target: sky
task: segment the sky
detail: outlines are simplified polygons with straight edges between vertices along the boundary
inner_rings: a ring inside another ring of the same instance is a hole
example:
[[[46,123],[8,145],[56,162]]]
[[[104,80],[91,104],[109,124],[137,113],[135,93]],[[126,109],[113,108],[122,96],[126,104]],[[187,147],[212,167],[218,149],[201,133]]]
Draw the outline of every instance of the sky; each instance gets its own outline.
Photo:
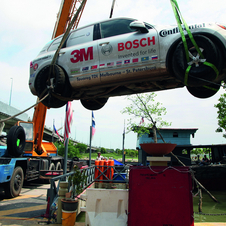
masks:
[[[30,62],[36,57],[44,45],[51,40],[57,14],[60,6],[61,0],[16,0],[6,1],[1,1],[0,14],[0,67],[1,71],[0,92],[0,101],[8,104],[11,100],[11,106],[12,106],[22,111],[35,103],[38,97],[32,95],[28,87],[29,71]],[[194,138],[191,138],[191,144],[221,144],[226,142],[221,133],[216,133],[217,126],[217,110],[213,104],[217,104],[220,95],[225,91],[221,89],[217,94],[210,98],[206,99],[198,99],[190,95],[185,88],[156,92],[156,101],[161,102],[168,112],[163,119],[172,123],[171,128],[198,128]],[[122,148],[122,136],[124,125],[129,116],[121,113],[122,109],[130,103],[123,96],[110,98],[106,105],[101,109],[94,112],[96,124],[96,132],[92,142],[93,146],[109,148]],[[125,16],[137,19],[153,24],[176,24],[170,1],[171,0],[141,0],[137,1],[133,0],[116,0],[113,17]],[[177,0],[183,17],[187,23],[214,22],[221,22],[226,25],[226,7],[225,0],[205,1],[207,0]],[[72,131],[70,137],[84,143],[89,145],[89,141],[91,120],[91,112],[83,107],[79,101],[72,101],[73,117]],[[78,27],[94,22],[109,18],[112,0],[88,0]],[[47,127],[52,128],[53,120],[57,129],[64,125],[65,111],[65,107],[57,109],[51,109],[47,111],[46,122]],[[136,149],[137,137],[135,133],[130,132],[126,134],[125,143],[125,148]],[[32,118],[33,114],[33,108],[26,113]],[[63,133],[63,129],[58,132]]]

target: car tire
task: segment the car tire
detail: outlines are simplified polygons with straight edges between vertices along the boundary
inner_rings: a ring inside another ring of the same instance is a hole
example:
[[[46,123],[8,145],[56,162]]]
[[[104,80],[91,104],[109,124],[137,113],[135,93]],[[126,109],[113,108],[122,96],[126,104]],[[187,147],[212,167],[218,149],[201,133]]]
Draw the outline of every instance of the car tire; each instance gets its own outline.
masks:
[[[190,94],[191,94],[195,97],[200,98],[202,99],[211,97],[216,94],[219,90],[220,88],[220,84],[212,84],[210,85],[198,87],[186,87]]]
[[[11,127],[7,136],[7,146],[8,154],[15,157],[18,157],[22,155],[24,150],[25,144],[25,132],[22,126],[15,126]],[[18,141],[19,139],[19,143]]]
[[[49,77],[54,78],[53,86],[54,86],[52,90],[50,91],[48,87],[49,86],[48,82],[51,65],[48,65],[42,69],[37,76],[36,81],[36,89],[38,93],[39,98],[41,98],[49,92],[49,96],[42,101],[42,103],[46,106],[50,108],[58,108],[63,106],[68,102],[55,97],[52,93],[52,92],[57,94],[61,96],[63,96],[65,92],[68,88],[65,81],[66,80],[64,71],[58,66],[54,64],[54,73]]]
[[[80,101],[81,103],[86,109],[91,110],[98,110],[102,108],[106,103],[108,100],[108,98],[98,98],[96,99],[81,99]]]
[[[187,84],[184,85],[191,86],[195,86],[199,87],[208,84],[208,81],[214,81],[216,77],[216,73],[215,72],[211,67],[206,65],[201,62],[198,62],[197,65],[193,64],[189,72],[187,83]],[[219,55],[216,47],[212,41],[208,38],[202,35],[194,35],[193,37],[197,44],[200,49],[203,49],[203,55],[207,62],[211,63],[217,67],[219,67]],[[173,55],[172,64],[173,70],[175,75],[178,79],[184,83],[185,75],[186,70],[188,66],[184,47],[182,40],[177,46]],[[197,56],[197,52],[193,44],[190,39],[186,36],[187,46],[188,44],[188,49],[192,54],[193,56]]]
[[[13,173],[12,176],[11,181],[6,184],[4,189],[5,191],[6,196],[10,198],[17,197],[20,193],[23,186],[24,178],[23,169],[19,166],[15,168]]]

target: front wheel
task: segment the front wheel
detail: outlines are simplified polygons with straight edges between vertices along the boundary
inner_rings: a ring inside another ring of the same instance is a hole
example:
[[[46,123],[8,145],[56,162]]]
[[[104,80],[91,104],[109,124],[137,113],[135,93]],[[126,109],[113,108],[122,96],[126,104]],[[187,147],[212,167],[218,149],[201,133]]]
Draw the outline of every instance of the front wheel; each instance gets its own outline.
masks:
[[[10,198],[17,197],[20,193],[23,186],[24,178],[23,169],[19,166],[15,168],[11,178],[10,182],[7,183],[5,187],[5,192],[6,196]]]
[[[87,109],[90,110],[98,110],[102,108],[106,103],[108,100],[108,98],[97,98],[95,99],[82,99],[80,100],[82,105]]]
[[[202,99],[211,97],[216,94],[219,90],[220,88],[220,84],[209,84],[209,85],[198,87],[186,87],[190,94],[191,94],[195,97],[200,98]]]

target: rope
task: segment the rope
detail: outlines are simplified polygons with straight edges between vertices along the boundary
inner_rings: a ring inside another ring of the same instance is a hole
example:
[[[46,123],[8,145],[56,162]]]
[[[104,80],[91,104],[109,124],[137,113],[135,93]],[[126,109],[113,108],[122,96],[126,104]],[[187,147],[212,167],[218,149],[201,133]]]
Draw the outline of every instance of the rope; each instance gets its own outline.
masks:
[[[217,70],[216,66],[211,63],[204,61],[204,57],[202,53],[194,39],[192,34],[187,24],[183,18],[176,0],[171,0],[171,3],[174,13],[178,26],[181,36],[185,51],[186,57],[187,62],[189,66],[187,68],[185,72],[184,83],[186,86],[187,84],[187,83],[189,72],[191,68],[191,65],[189,65],[190,60],[189,56],[189,52],[187,44],[185,35],[183,29],[181,25],[183,24],[191,41],[194,46],[196,50],[203,60],[202,63],[207,66],[211,67],[215,72],[216,74],[216,78],[218,77],[219,73],[218,68]]]
[[[45,96],[35,104],[30,107],[19,113],[9,117],[5,119],[0,120],[0,123],[2,123],[16,117],[16,116],[20,115],[34,107],[44,100],[46,98],[48,98],[46,97],[50,94],[46,94],[46,96]]]
[[[79,15],[80,11],[81,11],[84,4],[85,4],[86,0],[83,0],[83,1],[77,11],[70,23],[66,30],[66,31],[63,36],[61,41],[56,52],[55,53],[51,63],[49,78],[48,78],[50,81],[50,77],[53,72],[54,75],[54,66],[56,63],[58,56],[59,53],[68,36],[70,32],[70,31]]]
[[[202,215],[215,216],[226,215],[226,213],[216,214],[211,214],[199,212],[193,212],[196,214]]]

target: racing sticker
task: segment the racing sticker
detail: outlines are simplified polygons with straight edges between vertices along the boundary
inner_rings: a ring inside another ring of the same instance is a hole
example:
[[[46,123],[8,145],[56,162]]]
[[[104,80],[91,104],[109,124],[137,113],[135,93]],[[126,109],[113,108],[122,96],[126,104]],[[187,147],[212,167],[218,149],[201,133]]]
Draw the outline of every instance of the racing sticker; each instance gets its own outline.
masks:
[[[107,62],[107,67],[111,67],[114,66],[114,62],[109,62],[108,64]]]
[[[151,57],[153,61],[154,60],[157,60],[159,58],[157,57],[159,56],[155,55]]]
[[[144,62],[149,61],[149,56],[145,56],[147,57],[142,57],[141,60],[141,62]]]
[[[85,66],[87,67],[83,67],[82,70],[84,72],[88,71],[89,70],[89,66]]]
[[[121,60],[116,62],[116,66],[121,66],[122,65],[122,61]]]
[[[80,73],[80,68],[74,68],[76,69],[71,69],[71,75],[74,74]]]
[[[92,67],[91,65],[91,70],[97,69],[98,66],[97,65],[93,65]]]

